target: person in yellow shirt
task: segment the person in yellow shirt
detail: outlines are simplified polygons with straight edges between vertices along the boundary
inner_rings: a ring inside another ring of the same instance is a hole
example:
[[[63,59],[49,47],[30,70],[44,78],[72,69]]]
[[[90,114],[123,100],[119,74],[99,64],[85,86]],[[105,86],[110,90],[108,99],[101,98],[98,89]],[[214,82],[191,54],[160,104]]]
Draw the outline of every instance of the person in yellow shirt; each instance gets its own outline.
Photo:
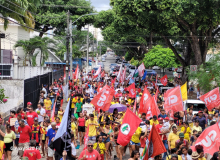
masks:
[[[100,155],[102,160],[104,160],[104,154],[106,153],[108,156],[108,152],[106,150],[105,143],[101,141],[103,140],[102,136],[98,135],[96,139],[96,143],[94,143],[93,148],[93,149],[97,149],[97,151],[98,151]]]
[[[111,105],[118,104],[117,100],[116,99],[113,99],[112,103],[111,101]]]
[[[49,97],[48,95],[46,99],[44,99],[44,105],[46,112],[46,116],[47,114],[50,118],[51,114],[51,108],[52,102]]]
[[[184,133],[184,139],[188,140],[190,143],[191,131],[191,130],[189,126],[188,122],[185,122],[183,127],[181,128],[181,132]]]
[[[59,107],[58,114],[59,119],[60,117],[60,123],[62,120],[64,112],[62,108],[63,107]]]
[[[139,126],[133,135],[130,141],[130,143],[132,151],[136,151],[135,150],[139,151],[140,145],[140,139],[142,128],[140,127]]]
[[[172,150],[171,148],[171,154],[165,159],[167,160],[171,160],[171,155],[174,154],[175,154],[179,156],[178,157],[178,160],[182,160],[182,157],[179,155],[178,154],[178,152],[177,148],[173,148]]]
[[[71,130],[73,133],[76,140],[77,138],[77,128],[78,128],[75,122],[74,123],[74,118],[76,117],[71,117]]]
[[[89,134],[88,132],[89,140],[95,141],[96,140],[97,130],[98,125],[99,126],[98,122],[94,119],[94,115],[92,114],[90,115],[90,119],[86,121],[85,127],[86,125],[86,132],[88,128],[89,130]]]
[[[152,127],[153,123],[155,125],[159,124],[158,119],[157,121],[157,116],[155,115],[154,114],[153,119],[150,120],[150,124]]]
[[[172,132],[169,134],[168,139],[168,149],[170,150],[176,148],[176,145],[175,147],[176,143],[176,142],[179,138],[178,134],[177,133],[177,127],[175,126],[172,127]]]

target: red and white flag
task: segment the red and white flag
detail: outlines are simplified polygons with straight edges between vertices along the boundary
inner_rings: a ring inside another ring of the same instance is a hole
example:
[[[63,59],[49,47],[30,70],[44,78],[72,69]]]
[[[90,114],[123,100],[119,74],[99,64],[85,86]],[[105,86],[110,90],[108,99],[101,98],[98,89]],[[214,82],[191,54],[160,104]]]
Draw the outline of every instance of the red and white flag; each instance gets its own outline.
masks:
[[[219,94],[219,87],[216,88],[205,94],[200,97],[200,100],[204,101],[209,111],[210,111],[214,108],[219,106],[220,97]]]
[[[138,72],[140,77],[142,77],[144,74],[145,67],[143,62],[138,68]]]
[[[129,97],[133,98],[137,97],[136,96],[135,83],[132,83],[128,88],[127,86],[127,90],[129,91]]]
[[[125,146],[129,143],[131,138],[139,126],[142,121],[140,118],[129,109],[127,109],[126,113],[123,119],[118,136],[117,143],[123,146]]]
[[[95,107],[97,111],[99,107],[101,109],[104,111],[108,111],[111,104],[111,102],[115,93],[114,89],[112,89],[108,86],[107,85],[97,94],[99,95],[97,95],[92,99],[91,104],[93,104]]]
[[[151,96],[151,95],[148,90],[147,87],[145,87],[140,101],[139,106],[140,106],[139,109],[139,113],[146,113],[147,111],[148,110],[144,108],[146,107],[144,107],[148,100],[150,100]]]
[[[151,99],[147,102],[145,108],[146,106],[147,112],[147,117],[146,115],[147,119],[149,119],[155,115],[158,116],[160,113],[160,111],[158,107],[154,98],[155,97],[151,97]]]
[[[119,82],[122,74],[122,63],[121,65],[117,76],[117,79]]]
[[[120,81],[123,82],[124,82],[124,81],[126,77],[126,66],[122,74]]]
[[[183,111],[183,104],[181,91],[180,86],[173,88],[166,91],[164,95],[165,102],[164,107],[164,109],[167,111],[165,112],[169,112],[171,110],[174,112]]]
[[[105,72],[104,70],[101,74],[101,77],[104,77],[105,73]]]
[[[101,72],[101,66],[99,66],[98,70],[96,72],[93,77],[93,78],[97,78],[98,76]]]
[[[164,87],[165,85],[166,87],[168,80],[168,79],[167,75],[164,75],[160,80]]]
[[[209,127],[205,129],[197,139],[195,144],[196,145],[191,147],[193,151],[196,151],[195,146],[198,145],[202,145],[204,150],[204,153],[208,153],[212,155],[217,151],[219,151],[220,141],[220,132],[218,123],[216,123],[216,124]]]
[[[77,81],[78,77],[79,71],[78,63],[75,71],[75,78]]]

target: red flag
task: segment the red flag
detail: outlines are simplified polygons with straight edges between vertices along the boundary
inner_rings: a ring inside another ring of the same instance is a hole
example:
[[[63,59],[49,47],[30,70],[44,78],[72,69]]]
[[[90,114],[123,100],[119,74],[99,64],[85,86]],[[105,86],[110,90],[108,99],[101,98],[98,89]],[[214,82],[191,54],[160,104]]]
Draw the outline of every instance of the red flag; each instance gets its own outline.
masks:
[[[101,66],[99,66],[99,68],[94,75],[94,77],[93,78],[99,77],[98,76],[101,72]]]
[[[129,90],[129,97],[134,98],[136,97],[135,84],[136,83],[132,83],[129,87],[127,87],[128,92]]]
[[[151,96],[151,95],[148,90],[147,87],[145,87],[141,98],[139,106],[140,106],[139,109],[139,113],[145,113],[148,111],[144,108],[146,107],[144,107],[148,100],[150,100]]]
[[[89,125],[88,125],[86,133],[84,137],[84,149],[83,150],[87,149],[87,143],[89,139],[88,132],[89,134]]]
[[[115,78],[111,80],[111,87],[112,85],[113,87],[116,80],[116,76]]]
[[[152,81],[153,86],[156,88],[156,84],[155,81]]]
[[[129,142],[132,136],[135,132],[139,126],[139,125],[142,121],[138,116],[134,114],[131,110],[127,109],[126,113],[122,122],[118,136],[117,143],[118,143],[123,146],[126,146]]]
[[[157,86],[157,89],[155,95],[153,96],[156,102],[157,102],[158,94],[159,90]]]
[[[205,94],[200,97],[200,100],[204,101],[209,111],[210,111],[214,108],[219,106],[219,97],[220,99],[219,94],[219,88],[220,87],[216,88]]]
[[[51,121],[54,122],[55,121],[54,117],[55,113],[55,107],[56,109],[55,105],[56,107],[56,102],[54,102],[54,104],[51,117]]]
[[[133,113],[137,114],[136,113],[136,98],[135,101],[133,108]]]
[[[166,87],[168,80],[168,78],[166,74],[165,76],[163,76],[160,80],[164,87],[165,85]]]
[[[78,79],[79,69],[78,65],[77,63],[77,67],[75,71],[75,79],[77,80]]]
[[[108,111],[111,104],[111,102],[115,93],[115,91],[113,89],[109,88],[110,87],[106,85],[98,94],[99,95],[97,95],[92,99],[91,104],[93,104],[96,108],[97,109],[99,108],[103,110],[104,111]]]
[[[193,151],[195,151],[195,147],[197,145],[202,145],[204,150],[204,153],[208,153],[212,155],[215,153],[213,152],[219,151],[220,136],[220,132],[218,123],[216,123],[216,124],[209,127],[205,129],[202,133],[198,138],[196,141],[195,146],[191,147]]]
[[[147,140],[146,143],[146,153],[145,151],[146,155],[144,156],[144,160],[149,160],[147,159],[151,157],[155,157],[155,156],[163,153],[166,152],[166,149],[156,128],[154,124],[153,125]]]
[[[126,66],[122,74],[120,81],[123,82],[124,82],[126,75]]]
[[[181,92],[180,86],[173,88],[166,91],[164,95],[165,102],[164,107],[164,108],[167,112],[171,110],[175,111],[173,112],[183,111],[183,104]]]
[[[154,116],[154,115],[158,116],[160,113],[160,111],[156,103],[154,98],[152,96],[151,99],[147,102],[145,107],[147,108],[147,117],[146,115],[147,119],[148,119]]]
[[[105,72],[104,70],[101,74],[101,77],[104,77],[105,73]]]

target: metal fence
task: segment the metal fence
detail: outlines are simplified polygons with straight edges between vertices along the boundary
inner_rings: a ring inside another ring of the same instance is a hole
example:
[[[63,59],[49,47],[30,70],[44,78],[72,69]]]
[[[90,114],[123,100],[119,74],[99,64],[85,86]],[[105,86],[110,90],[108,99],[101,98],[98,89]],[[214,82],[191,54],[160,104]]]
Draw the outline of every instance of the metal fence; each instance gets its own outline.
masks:
[[[47,86],[51,85],[53,81],[52,80],[52,73],[54,78],[55,79],[59,79],[62,74],[63,77],[64,71],[63,73],[63,69],[55,71],[53,73],[51,72],[41,75],[32,78],[26,79],[24,81],[24,108],[28,107],[27,106],[27,102],[31,102],[35,110],[36,107],[37,109],[38,100],[39,102],[40,91],[42,90],[42,86],[46,84]]]

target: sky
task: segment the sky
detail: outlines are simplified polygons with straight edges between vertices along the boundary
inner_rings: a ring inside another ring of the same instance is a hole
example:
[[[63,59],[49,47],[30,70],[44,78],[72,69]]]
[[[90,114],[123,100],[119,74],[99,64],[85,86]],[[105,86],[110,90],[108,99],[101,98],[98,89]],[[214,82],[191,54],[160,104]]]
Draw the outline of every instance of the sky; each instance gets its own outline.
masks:
[[[92,6],[96,7],[95,8],[98,12],[102,10],[106,10],[110,9],[110,4],[109,6],[110,0],[91,0]]]

